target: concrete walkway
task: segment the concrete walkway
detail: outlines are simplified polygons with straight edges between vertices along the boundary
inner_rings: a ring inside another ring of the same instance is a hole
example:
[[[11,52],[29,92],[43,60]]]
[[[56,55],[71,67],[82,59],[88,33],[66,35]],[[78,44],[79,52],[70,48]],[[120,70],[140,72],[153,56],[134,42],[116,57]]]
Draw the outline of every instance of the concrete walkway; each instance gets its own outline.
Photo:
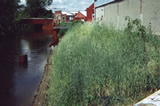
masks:
[[[137,106],[160,106],[160,90],[158,90],[158,91],[149,96],[136,104],[134,105]]]

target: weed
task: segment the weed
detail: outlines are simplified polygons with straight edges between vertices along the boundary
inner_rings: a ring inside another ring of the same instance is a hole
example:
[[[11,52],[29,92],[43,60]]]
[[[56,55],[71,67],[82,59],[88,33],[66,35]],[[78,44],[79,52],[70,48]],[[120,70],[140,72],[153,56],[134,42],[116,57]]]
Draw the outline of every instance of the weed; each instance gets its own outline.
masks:
[[[132,30],[132,25],[128,25],[128,31],[124,31],[116,30],[112,27],[108,27],[100,26],[96,24],[79,24],[70,30],[69,30],[60,42],[58,46],[55,50],[53,54],[53,70],[51,75],[51,79],[50,86],[48,92],[48,105],[62,106],[97,105],[103,105],[124,104],[133,102],[133,98],[135,101],[139,100],[139,95],[149,91],[153,91],[160,88],[159,84],[160,80],[159,76],[160,64],[160,58],[159,54],[160,50],[160,40],[155,36],[146,36],[145,42],[143,42],[143,38],[134,33],[127,33]],[[146,44],[145,65],[144,62],[144,43]],[[128,24],[133,24],[132,22]]]

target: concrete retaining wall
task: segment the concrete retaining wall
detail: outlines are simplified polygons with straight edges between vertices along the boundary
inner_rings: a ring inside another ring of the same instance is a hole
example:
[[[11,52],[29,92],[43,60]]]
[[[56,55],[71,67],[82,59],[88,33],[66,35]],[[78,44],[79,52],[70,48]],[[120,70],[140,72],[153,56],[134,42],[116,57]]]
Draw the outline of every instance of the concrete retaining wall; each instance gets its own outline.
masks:
[[[127,22],[125,20],[125,16],[129,16],[133,19],[135,19],[137,18],[142,20],[142,22],[145,26],[149,26],[150,22],[151,23],[152,29],[152,31],[156,34],[160,35],[160,0],[121,0],[123,1],[113,3],[100,7],[96,8],[96,19],[98,20],[102,19],[101,18],[103,14],[103,20],[102,22],[106,25],[113,24],[115,27],[120,28],[124,28]],[[103,12],[102,10],[103,8]]]

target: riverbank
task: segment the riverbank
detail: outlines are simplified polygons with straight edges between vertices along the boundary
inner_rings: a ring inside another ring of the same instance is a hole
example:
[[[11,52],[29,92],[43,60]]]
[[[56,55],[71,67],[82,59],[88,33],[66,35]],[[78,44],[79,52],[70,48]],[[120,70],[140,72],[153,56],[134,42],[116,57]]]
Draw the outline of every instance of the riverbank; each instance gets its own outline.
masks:
[[[45,66],[44,74],[41,81],[39,85],[39,87],[37,91],[37,95],[36,93],[33,103],[33,105],[31,106],[44,106],[46,103],[47,97],[47,93],[46,92],[49,87],[50,76],[49,75],[51,71],[52,60],[52,56],[50,55],[47,60],[47,62]]]
[[[68,31],[58,45],[57,49],[54,49],[52,70],[50,77],[51,77],[49,87],[47,91],[47,104],[50,105],[89,105],[106,105],[110,106],[115,105],[127,105],[134,104],[143,98],[144,98],[147,93],[152,92],[156,90],[160,87],[158,83],[160,81],[159,74],[160,76],[159,69],[160,60],[159,56],[160,50],[160,40],[154,35],[150,35],[150,33],[146,33],[144,41],[142,37],[136,34],[138,33],[126,31],[127,29],[123,31],[117,30],[113,27],[107,27],[97,24],[86,24],[80,24],[74,27]]]
[[[79,24],[72,29],[68,31],[61,41],[58,45],[58,47],[54,49],[53,57],[49,58],[46,66],[44,75],[38,90],[38,92],[33,106],[56,105],[104,105],[127,105],[134,104],[151,93],[159,88],[159,67],[160,61],[159,55],[160,51],[159,47],[160,41],[155,35],[145,34],[145,41],[143,41],[142,37],[137,35],[137,33],[125,31],[121,31],[117,30],[112,27],[99,26],[98,24]]]

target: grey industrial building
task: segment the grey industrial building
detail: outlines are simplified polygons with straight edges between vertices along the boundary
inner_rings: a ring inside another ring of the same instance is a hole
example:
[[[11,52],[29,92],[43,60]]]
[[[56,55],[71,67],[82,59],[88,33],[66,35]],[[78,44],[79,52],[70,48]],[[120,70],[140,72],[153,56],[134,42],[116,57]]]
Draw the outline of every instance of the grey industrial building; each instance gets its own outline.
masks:
[[[117,28],[123,28],[125,27],[127,22],[125,21],[125,17],[128,16],[129,16],[133,19],[137,19],[135,18],[141,19],[143,25],[147,26],[146,27],[150,25],[152,28],[153,33],[160,35],[160,0],[95,0],[95,14],[96,20],[102,21],[105,25],[109,25],[111,24],[115,26]]]

